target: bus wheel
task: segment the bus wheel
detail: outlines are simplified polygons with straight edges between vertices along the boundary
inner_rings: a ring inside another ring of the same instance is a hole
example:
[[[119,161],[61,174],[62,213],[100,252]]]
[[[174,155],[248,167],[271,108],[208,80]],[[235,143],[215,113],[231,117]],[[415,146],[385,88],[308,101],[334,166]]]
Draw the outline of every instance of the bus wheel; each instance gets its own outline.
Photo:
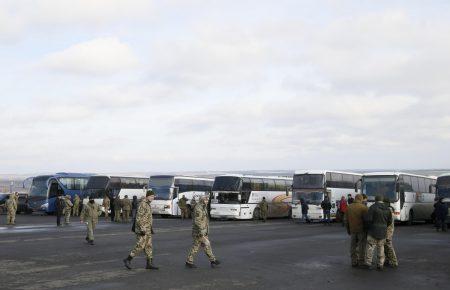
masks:
[[[409,212],[409,218],[407,223],[409,226],[413,225],[414,218],[414,214],[412,210]]]
[[[259,208],[255,208],[253,212],[253,219],[255,220],[259,220],[261,215],[260,214],[260,210]]]

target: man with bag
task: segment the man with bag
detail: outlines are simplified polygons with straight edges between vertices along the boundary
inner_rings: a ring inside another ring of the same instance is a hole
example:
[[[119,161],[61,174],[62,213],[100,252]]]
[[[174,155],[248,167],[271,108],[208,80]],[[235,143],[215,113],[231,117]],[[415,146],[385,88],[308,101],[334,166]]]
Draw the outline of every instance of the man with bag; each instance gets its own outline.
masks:
[[[143,250],[145,253],[147,260],[146,269],[156,270],[160,269],[153,265],[153,259],[152,238],[153,232],[152,223],[153,221],[152,216],[152,212],[150,204],[154,199],[154,191],[148,190],[146,194],[146,198],[140,203],[137,211],[136,218],[132,230],[135,232],[137,241],[135,246],[127,258],[123,260],[124,264],[127,269],[131,269],[131,262],[133,258],[137,255]]]

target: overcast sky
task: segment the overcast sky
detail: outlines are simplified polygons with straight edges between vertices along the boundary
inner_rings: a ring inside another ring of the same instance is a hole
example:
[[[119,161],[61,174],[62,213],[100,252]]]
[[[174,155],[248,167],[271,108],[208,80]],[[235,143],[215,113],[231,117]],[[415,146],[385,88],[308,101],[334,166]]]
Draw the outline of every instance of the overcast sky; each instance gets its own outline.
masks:
[[[449,168],[450,161],[450,1],[228,1],[54,0],[1,0],[0,5],[0,173],[15,173],[53,171],[72,171],[95,172],[333,168]]]

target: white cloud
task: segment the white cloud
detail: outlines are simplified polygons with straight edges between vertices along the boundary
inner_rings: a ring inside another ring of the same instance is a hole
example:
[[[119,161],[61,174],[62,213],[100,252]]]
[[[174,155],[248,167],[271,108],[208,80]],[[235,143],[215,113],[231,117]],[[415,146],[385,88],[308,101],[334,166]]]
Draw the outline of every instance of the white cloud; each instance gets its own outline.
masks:
[[[128,45],[119,41],[119,39],[110,37],[111,38],[100,38],[76,44],[62,51],[52,53],[44,57],[41,63],[41,66],[57,72],[80,74],[109,75],[119,73],[134,67],[139,63],[137,59]]]

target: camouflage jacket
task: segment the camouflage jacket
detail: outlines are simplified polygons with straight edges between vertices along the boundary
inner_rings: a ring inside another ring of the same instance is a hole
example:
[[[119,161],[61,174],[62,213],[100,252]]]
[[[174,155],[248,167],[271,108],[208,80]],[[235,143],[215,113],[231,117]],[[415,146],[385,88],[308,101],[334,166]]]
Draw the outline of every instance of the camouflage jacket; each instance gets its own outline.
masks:
[[[108,208],[110,207],[110,199],[107,197],[106,196],[103,200],[103,204],[102,202],[103,207]]]
[[[88,203],[84,205],[81,214],[81,220],[86,222],[89,221],[96,223],[98,222],[98,218],[101,214],[102,212],[98,205],[94,203],[95,204],[93,204],[89,202]]]
[[[392,220],[390,224],[389,224],[387,228],[386,239],[388,240],[392,240],[394,232],[394,221],[395,223],[394,218],[393,211],[394,211],[392,207],[389,207],[391,211],[392,215]]]
[[[116,210],[120,210],[122,207],[122,201],[119,197],[118,195],[114,200],[114,209]]]
[[[193,219],[192,234],[196,236],[207,236],[209,232],[209,225],[208,214],[204,202],[197,202],[195,206],[193,212]]]
[[[69,209],[74,206],[73,205],[73,204],[69,198],[65,198],[64,200],[65,204],[65,209]]]
[[[181,209],[186,208],[187,206],[187,199],[183,197],[184,198],[182,198],[178,201],[178,205],[180,208]]]
[[[6,207],[8,211],[13,211],[11,212],[17,211],[17,205],[13,198],[9,198],[6,202]]]
[[[135,225],[135,233],[138,234],[151,234],[152,228],[152,223],[153,221],[152,216],[152,212],[150,204],[147,200],[143,200],[145,201],[140,202],[137,212],[136,216]]]
[[[122,201],[122,209],[125,211],[131,211],[132,205],[131,201],[127,198],[124,198]]]
[[[264,200],[260,202],[259,205],[261,211],[263,212],[267,212],[268,210],[268,205],[267,201],[264,201]]]
[[[79,205],[80,201],[80,197],[76,194],[74,197],[74,205],[77,206]]]

